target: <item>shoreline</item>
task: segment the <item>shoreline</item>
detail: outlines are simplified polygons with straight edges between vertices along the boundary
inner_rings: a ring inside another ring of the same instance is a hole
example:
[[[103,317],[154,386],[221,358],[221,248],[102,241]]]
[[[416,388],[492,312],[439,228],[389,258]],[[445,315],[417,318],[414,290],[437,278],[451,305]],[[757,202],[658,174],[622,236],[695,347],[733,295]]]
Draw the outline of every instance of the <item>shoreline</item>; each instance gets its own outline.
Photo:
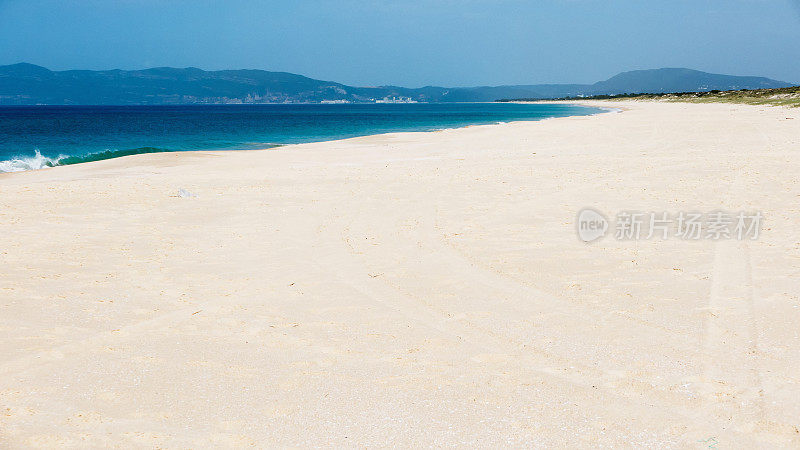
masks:
[[[185,154],[189,157],[193,154],[207,154],[253,152],[261,152],[300,146],[330,143],[345,143],[359,139],[388,137],[396,135],[436,133],[448,132],[481,127],[492,127],[545,121],[557,119],[565,119],[577,117],[589,117],[600,114],[619,112],[623,111],[612,108],[597,108],[603,110],[593,114],[574,116],[552,117],[532,120],[518,120],[489,123],[470,124],[461,126],[429,130],[407,131],[397,131],[356,136],[327,140],[287,144],[276,144],[271,147],[247,149],[234,149],[182,150],[172,150],[145,152],[77,163],[50,166],[41,168],[16,171],[0,172],[0,178],[7,174],[17,174],[77,166],[81,166],[128,158],[146,158],[151,155],[170,154]],[[576,104],[568,103],[572,105],[581,106]],[[67,158],[73,156],[61,156]]]
[[[164,148],[148,146],[121,150],[104,150],[91,153],[75,155],[61,154],[55,157],[43,156],[37,148],[33,156],[15,156],[10,159],[0,160],[0,174],[7,173],[14,173],[53,168],[78,164],[82,164],[143,154],[162,153],[235,151],[266,150],[286,146],[339,141],[363,137],[378,136],[383,134],[404,133],[436,132],[453,129],[466,128],[474,126],[493,125],[514,122],[534,122],[558,117],[546,117],[504,121],[500,120],[495,122],[475,123],[438,128],[434,126],[420,126],[415,129],[382,132],[341,137],[332,137],[316,141],[289,143],[273,143],[270,147],[260,148],[238,148],[234,147],[226,148],[215,148],[188,150],[169,150]],[[29,167],[33,165],[37,167],[14,170],[2,170],[4,164],[10,167],[24,165]],[[590,114],[575,114],[575,116],[584,116],[598,114],[609,109],[598,107],[599,112]],[[78,160],[78,162],[58,163],[65,160]],[[583,107],[576,104],[564,104],[568,106]],[[87,109],[94,106],[86,105]],[[559,117],[573,117],[572,115]]]
[[[593,442],[622,446],[694,446],[711,438],[723,446],[798,446],[800,386],[799,299],[794,285],[800,269],[797,130],[800,110],[742,105],[602,101],[598,105],[625,108],[625,112],[464,127],[434,132],[401,132],[287,146],[267,151],[201,151],[146,154],[0,176],[0,344],[0,443],[13,447],[94,446],[202,447],[213,446],[372,446],[387,442],[403,447],[540,445],[581,447]],[[588,206],[612,218],[620,211],[761,211],[766,221],[757,241],[616,240],[613,233],[587,246],[576,234],[576,214]]]

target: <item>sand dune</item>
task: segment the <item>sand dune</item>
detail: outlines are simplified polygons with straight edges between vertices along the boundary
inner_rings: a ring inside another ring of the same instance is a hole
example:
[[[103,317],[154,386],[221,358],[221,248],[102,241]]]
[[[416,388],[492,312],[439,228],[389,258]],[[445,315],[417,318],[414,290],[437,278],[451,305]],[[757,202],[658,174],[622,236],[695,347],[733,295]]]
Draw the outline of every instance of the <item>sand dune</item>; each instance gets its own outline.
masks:
[[[401,133],[248,152],[160,153],[0,176],[0,444],[4,446],[136,446],[155,447],[365,445],[563,446],[790,447],[800,445],[800,154],[800,110],[739,105],[628,102],[602,105],[624,107],[623,113],[474,127],[430,133]],[[576,237],[575,214],[588,205],[611,216],[618,211],[759,211],[766,217],[759,240],[616,240],[610,236],[588,245]],[[177,196],[181,188],[197,197]]]

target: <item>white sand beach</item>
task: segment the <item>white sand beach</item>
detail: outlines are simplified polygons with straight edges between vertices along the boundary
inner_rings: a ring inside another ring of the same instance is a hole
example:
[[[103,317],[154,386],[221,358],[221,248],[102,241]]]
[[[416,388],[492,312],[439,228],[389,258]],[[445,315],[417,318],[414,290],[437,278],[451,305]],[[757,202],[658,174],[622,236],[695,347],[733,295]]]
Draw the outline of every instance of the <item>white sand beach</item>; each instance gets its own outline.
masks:
[[[309,446],[493,446],[526,447],[669,446],[687,448],[800,447],[800,109],[726,104],[602,102],[625,112],[419,133],[399,133],[257,151],[148,154],[0,176],[0,447],[124,447],[171,448]],[[765,221],[758,240],[616,240],[612,235],[587,245],[576,237],[576,213],[587,206],[613,217],[618,211],[761,211]],[[197,196],[178,197],[179,188]]]

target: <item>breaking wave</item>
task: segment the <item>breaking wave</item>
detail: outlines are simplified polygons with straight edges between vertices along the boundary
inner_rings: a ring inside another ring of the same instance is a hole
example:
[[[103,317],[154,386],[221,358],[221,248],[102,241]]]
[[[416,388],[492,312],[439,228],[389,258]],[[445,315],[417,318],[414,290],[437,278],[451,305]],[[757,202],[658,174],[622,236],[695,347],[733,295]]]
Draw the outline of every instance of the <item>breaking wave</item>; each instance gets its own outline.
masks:
[[[142,147],[140,148],[121,150],[110,150],[84,155],[61,155],[57,157],[50,157],[44,156],[36,149],[35,155],[27,157],[16,157],[6,160],[0,161],[0,173],[25,171],[43,169],[57,166],[74,164],[115,158],[125,156],[147,153],[168,152],[172,150],[152,147]]]
[[[11,172],[16,172],[30,170],[35,170],[59,165],[59,161],[64,157],[49,158],[44,156],[37,150],[34,156],[28,157],[18,157],[7,160],[0,161],[0,173]]]

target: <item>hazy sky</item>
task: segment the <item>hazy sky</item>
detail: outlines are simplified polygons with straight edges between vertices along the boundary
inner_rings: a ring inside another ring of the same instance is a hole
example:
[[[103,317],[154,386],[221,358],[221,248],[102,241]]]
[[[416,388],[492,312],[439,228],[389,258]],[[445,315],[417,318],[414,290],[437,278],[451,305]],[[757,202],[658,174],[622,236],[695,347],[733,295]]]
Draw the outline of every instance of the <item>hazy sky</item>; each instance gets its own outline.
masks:
[[[223,0],[0,0],[0,65],[25,61],[56,69],[130,69],[156,66],[197,67],[205,69],[250,68],[291,72],[356,85],[394,84],[415,87],[426,85],[456,86],[600,81],[626,69],[682,67],[736,75],[759,75],[800,84],[800,0],[327,0]]]

